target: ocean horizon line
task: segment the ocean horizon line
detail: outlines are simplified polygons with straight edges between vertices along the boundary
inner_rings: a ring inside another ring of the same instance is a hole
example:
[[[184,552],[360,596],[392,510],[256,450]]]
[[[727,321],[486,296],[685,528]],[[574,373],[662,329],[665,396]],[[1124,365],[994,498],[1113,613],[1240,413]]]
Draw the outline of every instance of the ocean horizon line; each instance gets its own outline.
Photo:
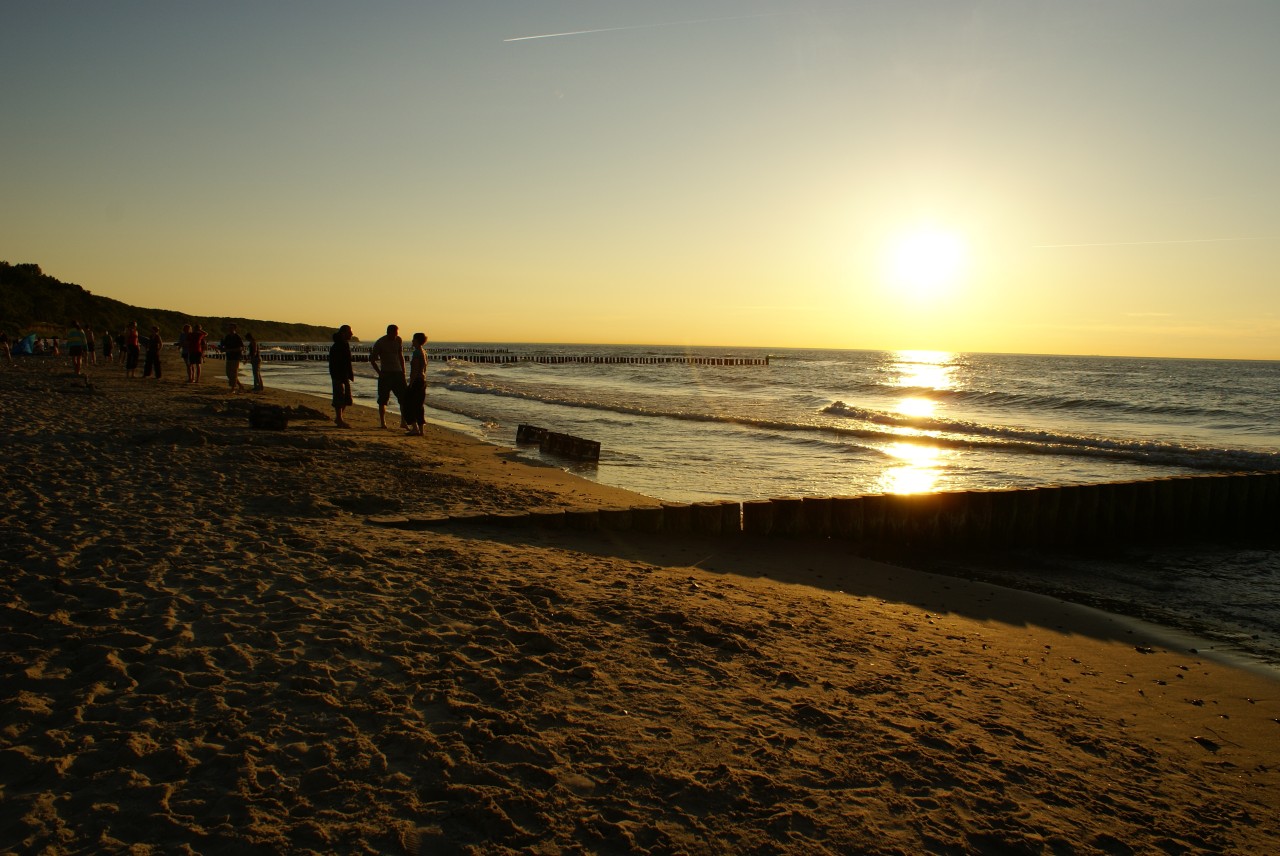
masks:
[[[669,350],[708,350],[723,349],[746,350],[775,354],[790,352],[817,352],[879,354],[932,354],[1009,357],[1177,361],[1182,362],[1221,362],[1280,363],[1280,355],[1272,357],[1171,356],[1165,355],[1038,352],[971,350],[952,350],[936,348],[867,348],[812,346],[786,346],[731,344],[696,345],[692,344],[645,342],[566,342],[523,340],[429,339],[427,349],[431,350],[432,346],[457,345],[492,347],[508,346],[526,348],[536,347],[559,348],[657,348]],[[265,344],[317,344],[318,342],[278,342],[265,342]],[[363,345],[367,343],[365,338],[357,337],[352,340]]]

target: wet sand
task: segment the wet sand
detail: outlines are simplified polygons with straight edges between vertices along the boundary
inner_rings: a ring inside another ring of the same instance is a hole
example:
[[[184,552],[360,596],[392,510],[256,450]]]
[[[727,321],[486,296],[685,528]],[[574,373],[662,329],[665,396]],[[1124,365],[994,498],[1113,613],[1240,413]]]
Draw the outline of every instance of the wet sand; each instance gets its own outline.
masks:
[[[26,358],[0,368],[3,606],[0,849],[6,852],[697,853],[981,853],[1274,852],[1280,842],[1280,682],[1218,663],[1123,620],[1046,597],[856,558],[837,545],[450,525],[421,531],[376,524],[388,515],[654,502],[515,459],[503,451],[434,426],[423,439],[380,430],[372,410],[350,410],[351,431],[333,427],[321,400],[282,393],[230,396],[216,362],[193,388],[170,357],[163,382],[125,378],[118,367],[91,367],[91,391],[57,358]],[[246,408],[254,399],[305,408],[284,432],[250,431]]]

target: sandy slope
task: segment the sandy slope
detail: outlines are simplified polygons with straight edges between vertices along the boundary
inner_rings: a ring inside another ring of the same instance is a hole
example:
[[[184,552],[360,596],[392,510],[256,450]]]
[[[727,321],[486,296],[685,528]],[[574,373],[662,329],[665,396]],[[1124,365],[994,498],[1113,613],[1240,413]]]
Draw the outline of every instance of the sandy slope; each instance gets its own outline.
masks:
[[[282,433],[250,432],[241,405],[210,374],[198,389],[181,384],[173,367],[159,385],[98,367],[89,392],[58,361],[34,357],[0,369],[2,494],[0,848],[7,852],[982,853],[1275,852],[1280,841],[1280,684],[1164,647],[1126,623],[1040,597],[861,560],[833,545],[517,530],[457,525],[420,532],[370,524],[376,514],[648,501],[549,470],[514,463],[498,450],[437,429],[424,439],[377,431],[375,415],[360,411],[350,432],[304,418]],[[268,392],[271,400],[323,407],[323,402]]]

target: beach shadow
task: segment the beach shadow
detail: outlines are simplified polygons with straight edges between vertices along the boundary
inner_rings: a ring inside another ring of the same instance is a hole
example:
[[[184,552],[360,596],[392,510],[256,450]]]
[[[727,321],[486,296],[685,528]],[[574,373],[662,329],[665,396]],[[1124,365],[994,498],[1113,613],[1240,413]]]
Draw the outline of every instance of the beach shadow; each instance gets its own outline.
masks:
[[[442,530],[463,538],[477,538],[513,546],[532,546],[576,551],[595,556],[617,558],[672,569],[694,568],[710,574],[769,580],[783,585],[802,586],[832,594],[868,598],[917,610],[921,619],[951,615],[1017,627],[1037,627],[1140,647],[1157,644],[1170,650],[1191,651],[1206,643],[1186,633],[1055,597],[960,577],[935,573],[857,554],[851,546],[836,541],[643,533],[628,531],[579,531],[560,529],[517,529],[483,525],[450,525]]]

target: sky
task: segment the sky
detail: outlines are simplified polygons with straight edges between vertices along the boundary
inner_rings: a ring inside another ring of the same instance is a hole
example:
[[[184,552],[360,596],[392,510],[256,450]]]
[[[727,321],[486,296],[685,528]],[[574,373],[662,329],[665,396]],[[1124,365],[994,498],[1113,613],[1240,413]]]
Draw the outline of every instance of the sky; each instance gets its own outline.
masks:
[[[440,341],[610,343],[886,349],[1280,359],[1280,3],[1275,0],[643,0],[469,0],[465,2],[175,2],[7,0],[0,9],[6,48],[0,55],[0,261],[36,263],[54,277],[138,306],[335,326],[348,322],[366,340],[395,323]]]

